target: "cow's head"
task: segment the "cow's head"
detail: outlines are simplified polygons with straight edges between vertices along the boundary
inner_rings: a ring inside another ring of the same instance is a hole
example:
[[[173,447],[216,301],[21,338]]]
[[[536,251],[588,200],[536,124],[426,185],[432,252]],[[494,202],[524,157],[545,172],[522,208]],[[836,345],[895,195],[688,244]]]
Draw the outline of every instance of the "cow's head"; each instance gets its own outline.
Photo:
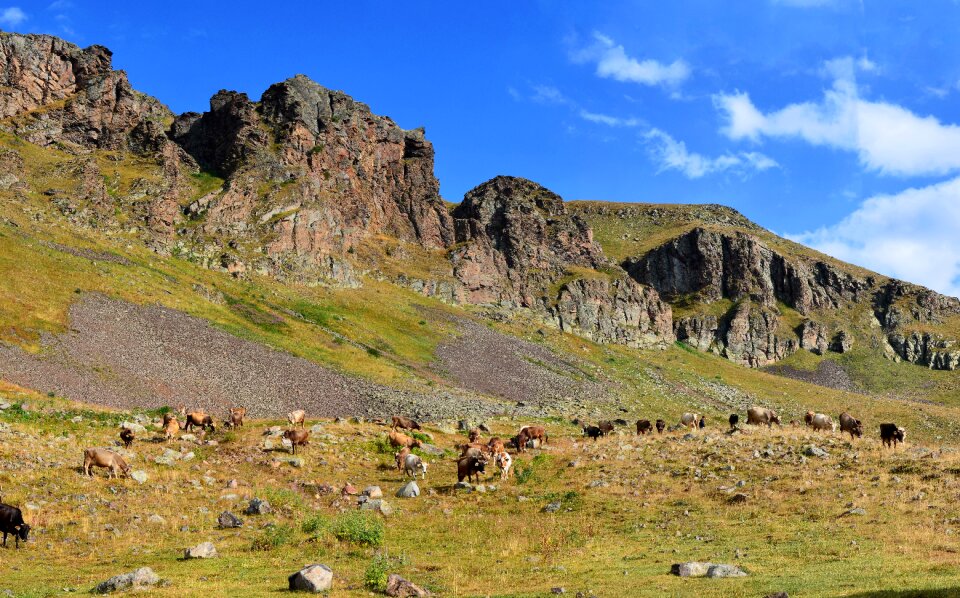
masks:
[[[779,416],[774,413],[771,413],[770,418],[771,416],[771,423],[777,424],[778,425],[782,425]]]
[[[896,432],[895,430],[894,436],[898,441],[903,442],[904,442],[905,436],[905,429],[901,427],[897,427]]]
[[[14,528],[16,534],[19,539],[23,541],[27,541],[28,539],[29,532],[31,528],[28,524],[24,523]]]
[[[852,426],[851,431],[852,435],[856,437],[862,437],[863,433],[862,423],[858,420],[855,420],[855,424]]]

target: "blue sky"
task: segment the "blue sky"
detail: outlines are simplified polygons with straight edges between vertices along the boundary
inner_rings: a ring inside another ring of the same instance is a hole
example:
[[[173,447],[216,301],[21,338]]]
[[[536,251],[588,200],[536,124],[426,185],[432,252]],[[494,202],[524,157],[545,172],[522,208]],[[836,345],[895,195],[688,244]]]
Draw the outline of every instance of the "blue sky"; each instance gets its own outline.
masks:
[[[329,88],[341,89],[407,128],[424,126],[437,151],[436,168],[444,198],[457,202],[468,189],[500,173],[528,177],[571,199],[727,204],[768,228],[849,261],[960,296],[960,20],[960,4],[950,0],[899,3],[846,0],[760,0],[736,2],[526,2],[256,2],[96,2],[80,0],[14,1],[0,8],[0,27],[9,31],[53,33],[83,46],[98,43],[113,49],[115,67],[127,70],[135,87],[164,101],[176,112],[206,109],[209,97],[221,88],[241,90],[256,98],[272,83],[302,72]]]

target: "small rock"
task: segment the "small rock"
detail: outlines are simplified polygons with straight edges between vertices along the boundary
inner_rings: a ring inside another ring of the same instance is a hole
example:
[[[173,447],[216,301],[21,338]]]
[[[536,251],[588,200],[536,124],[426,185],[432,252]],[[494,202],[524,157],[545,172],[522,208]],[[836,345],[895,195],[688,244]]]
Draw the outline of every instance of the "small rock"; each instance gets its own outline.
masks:
[[[148,519],[148,522],[152,524],[162,525],[166,524],[166,520],[162,517],[156,514],[152,514]]]
[[[146,483],[148,477],[145,471],[139,470],[135,470],[131,472],[130,477],[140,484]]]
[[[357,495],[358,491],[355,486],[348,482],[343,488],[342,492],[343,495]]]
[[[399,598],[420,597],[430,595],[427,591],[419,587],[407,580],[396,574],[390,574],[387,581],[387,586],[385,592],[387,596]]]
[[[866,515],[865,509],[861,508],[852,508],[844,513],[844,515],[851,516],[862,516]]]
[[[404,498],[412,498],[420,496],[420,490],[418,484],[414,481],[410,481],[399,489],[396,494],[397,497]]]
[[[737,493],[730,497],[731,498],[727,501],[731,504],[741,504],[747,502],[748,496],[742,493]]]
[[[472,485],[468,482],[462,481],[458,481],[454,486],[454,488],[459,489],[472,489]]]
[[[565,594],[566,592],[565,588],[563,587],[552,587],[551,589],[551,593],[556,595]]]
[[[226,529],[238,528],[242,526],[242,520],[226,510],[225,512],[221,513],[217,520],[220,527]]]
[[[561,506],[561,501],[556,501],[548,504],[542,509],[543,512],[548,513],[554,513],[560,510]]]
[[[188,549],[185,552],[184,558],[188,560],[191,559],[199,559],[216,558],[218,555],[215,546],[210,542],[205,542]]]
[[[372,499],[379,499],[383,497],[383,492],[379,486],[372,485],[367,487],[363,490],[362,494]]]
[[[707,562],[688,562],[671,565],[671,574],[683,577],[707,577],[711,578],[732,577],[740,577],[748,575],[738,567],[733,565],[721,564],[715,564]]]
[[[160,581],[158,576],[149,567],[144,567],[132,572],[113,577],[101,583],[95,588],[94,593],[103,594],[130,589],[137,589],[144,588],[155,585]]]
[[[815,445],[808,445],[804,450],[803,455],[810,457],[826,458],[830,455],[828,452]]]
[[[361,503],[359,508],[362,510],[372,510],[380,513],[385,516],[389,516],[393,514],[394,510],[384,499],[370,499]]]
[[[180,436],[180,440],[182,441],[189,442],[195,442],[197,438],[196,435],[189,433]]]
[[[742,577],[747,576],[746,572],[736,566],[727,564],[717,564],[710,567],[707,573],[708,578]]]
[[[273,509],[268,501],[257,498],[253,498],[245,510],[245,514],[250,515],[259,515],[272,513]]]
[[[319,564],[312,564],[289,576],[288,580],[290,591],[301,591],[315,593],[319,593],[327,591],[331,589],[333,580],[333,573],[331,569],[325,565]]]

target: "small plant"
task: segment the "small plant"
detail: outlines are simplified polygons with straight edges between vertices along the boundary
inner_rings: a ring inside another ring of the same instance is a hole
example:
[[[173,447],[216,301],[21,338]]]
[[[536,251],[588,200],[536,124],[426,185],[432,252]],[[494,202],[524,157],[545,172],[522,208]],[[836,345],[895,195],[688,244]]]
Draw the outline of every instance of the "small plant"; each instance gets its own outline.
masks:
[[[331,531],[338,540],[351,542],[362,545],[377,547],[383,544],[385,532],[385,526],[382,520],[376,515],[370,512],[358,511],[352,511],[340,515],[332,522]]]
[[[266,499],[275,509],[291,511],[297,509],[302,509],[304,505],[302,497],[299,493],[285,488],[264,488],[261,493],[264,499]]]
[[[301,528],[303,532],[315,538],[322,536],[329,530],[331,523],[328,517],[320,513],[315,513],[303,521]]]
[[[369,347],[365,350],[369,355],[374,357],[379,358],[382,354],[380,350],[374,347]]]
[[[230,430],[223,433],[220,438],[220,443],[223,444],[228,443],[235,442],[237,438],[237,434],[234,431]]]
[[[417,440],[423,443],[430,443],[431,439],[425,434],[421,432],[415,431],[411,431],[411,436]]]
[[[294,534],[294,530],[290,525],[275,525],[265,528],[260,536],[253,540],[252,549],[262,551],[271,550],[290,543],[293,539]]]
[[[523,461],[518,460],[515,466],[515,477],[518,484],[524,484],[533,479],[537,472],[540,466],[547,462],[548,458],[547,455],[541,454],[533,458],[528,467]]]
[[[392,454],[396,451],[390,444],[388,440],[384,437],[377,437],[370,441],[370,446],[372,451],[381,454]]]
[[[382,553],[377,553],[369,564],[364,575],[364,585],[370,590],[382,593],[386,591],[391,559],[386,555]]]

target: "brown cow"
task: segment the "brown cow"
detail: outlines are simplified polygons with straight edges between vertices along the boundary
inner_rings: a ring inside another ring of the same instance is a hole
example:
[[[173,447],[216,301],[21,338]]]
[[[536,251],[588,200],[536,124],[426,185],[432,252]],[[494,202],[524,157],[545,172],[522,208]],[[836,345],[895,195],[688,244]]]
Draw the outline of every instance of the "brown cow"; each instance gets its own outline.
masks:
[[[478,428],[474,428],[469,431],[468,440],[471,443],[477,443],[480,441],[481,433]]]
[[[614,430],[614,423],[607,420],[605,420],[598,422],[597,426],[601,431],[603,436],[612,433]]]
[[[301,430],[291,429],[284,432],[283,437],[291,441],[291,451],[295,456],[297,446],[305,446],[309,444],[308,440],[310,435],[310,432],[306,430]]]
[[[295,427],[299,424],[300,428],[304,428],[305,422],[306,412],[303,410],[295,410],[287,414],[287,418],[289,423],[290,423],[291,427]]]
[[[857,419],[853,417],[846,412],[844,412],[839,417],[840,433],[846,432],[850,434],[852,440],[856,437],[862,437],[863,430],[862,427],[862,423]]]
[[[546,444],[548,439],[545,428],[541,426],[523,426],[520,430],[517,436],[512,439],[519,452],[524,452],[527,442],[534,439],[539,440],[542,444]]]
[[[210,432],[215,432],[215,426],[212,417],[202,411],[192,411],[187,414],[184,426],[184,429],[188,431],[195,427],[199,427],[205,430],[209,428]]]
[[[228,422],[233,427],[243,427],[245,418],[247,411],[245,407],[231,407],[230,409]]]
[[[394,431],[398,429],[415,430],[422,430],[421,425],[413,419],[402,416],[392,416],[392,428]]]
[[[656,425],[657,432],[658,434],[662,434],[666,426],[665,421],[662,419],[658,419],[657,418],[655,426]]]
[[[404,447],[394,455],[397,468],[398,471],[403,471],[403,466],[405,459],[407,455],[411,454],[410,447]]]
[[[636,423],[636,427],[637,435],[645,435],[653,431],[653,426],[649,420],[638,420]]]
[[[774,424],[781,425],[781,421],[776,412],[771,409],[755,406],[751,406],[747,412],[747,425],[766,425],[770,427]]]
[[[698,428],[702,417],[701,415],[696,413],[687,412],[681,415],[680,424],[685,427],[690,428],[694,430]]]
[[[171,414],[166,414],[164,418],[164,428],[163,428],[166,440],[171,440],[180,429],[178,419]]]
[[[472,476],[479,483],[479,474],[485,472],[485,467],[488,460],[486,455],[479,451],[475,451],[459,458],[457,464],[458,478],[458,482],[462,482],[466,478],[469,482]]]
[[[502,440],[498,437],[493,437],[488,441],[487,445],[492,453],[497,454],[506,452],[505,446]]]
[[[132,444],[135,438],[134,432],[128,428],[123,428],[120,433],[120,439],[123,444],[124,448],[129,448]]]
[[[95,448],[89,448],[84,451],[84,457],[83,470],[86,475],[93,476],[92,468],[97,467],[108,468],[109,470],[108,477],[119,477],[118,472],[124,475],[129,475],[131,468],[120,455],[107,449]]]
[[[391,445],[396,448],[420,446],[420,442],[414,438],[401,432],[391,431],[388,435],[388,439]]]

